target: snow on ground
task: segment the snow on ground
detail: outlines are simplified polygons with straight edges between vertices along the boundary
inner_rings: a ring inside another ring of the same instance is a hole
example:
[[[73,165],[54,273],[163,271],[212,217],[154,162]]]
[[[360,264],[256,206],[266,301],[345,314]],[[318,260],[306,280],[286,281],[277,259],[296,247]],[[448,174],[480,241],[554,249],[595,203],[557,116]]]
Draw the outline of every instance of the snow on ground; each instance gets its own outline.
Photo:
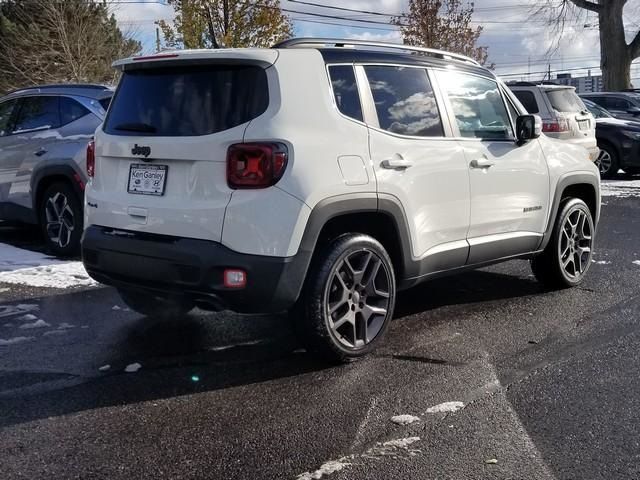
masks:
[[[5,346],[24,342],[29,341],[34,339],[35,337],[31,336],[29,337],[19,336],[21,337],[17,337],[6,339],[4,339],[0,338],[0,346]]]
[[[604,265],[611,264],[611,261],[603,260],[598,261],[594,260],[593,259],[593,263],[596,264]]]
[[[443,413],[454,412],[460,409],[464,408],[464,403],[459,401],[453,401],[451,402],[445,402],[431,407],[426,410],[427,413]]]
[[[98,285],[87,274],[81,262],[56,259],[41,253],[22,249],[9,245],[0,243],[0,283],[21,284],[35,287],[58,288],[66,288],[74,286],[91,286]]]
[[[124,370],[127,373],[134,373],[141,369],[142,367],[143,366],[139,363],[133,363],[128,365],[127,365]]]
[[[420,441],[420,437],[408,437],[388,441],[381,443],[379,442],[362,454],[354,454],[342,457],[337,460],[331,460],[324,463],[316,470],[312,472],[305,472],[297,476],[295,480],[315,480],[320,479],[346,468],[354,463],[368,459],[378,460],[390,457],[396,459],[403,457],[405,458],[417,455],[420,451],[409,447],[416,442]]]
[[[405,414],[401,415],[399,415],[391,417],[391,422],[401,425],[405,425],[420,421],[420,418],[416,416]]]
[[[50,327],[50,324],[41,319],[39,319],[34,322],[30,323],[25,323],[18,328],[23,329],[33,329]]]
[[[635,260],[631,262],[634,264],[640,266],[640,260]]]
[[[613,197],[620,197],[624,198],[633,197],[640,197],[640,180],[622,181],[608,180],[610,181],[602,181],[601,186],[601,195],[604,197],[608,196]]]

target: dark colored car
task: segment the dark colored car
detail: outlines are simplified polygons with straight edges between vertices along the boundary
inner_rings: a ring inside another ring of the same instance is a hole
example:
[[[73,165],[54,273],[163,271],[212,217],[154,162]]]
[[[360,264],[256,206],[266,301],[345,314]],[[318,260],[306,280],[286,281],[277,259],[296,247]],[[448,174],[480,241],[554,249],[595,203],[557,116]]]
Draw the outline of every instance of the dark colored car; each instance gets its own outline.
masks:
[[[627,173],[633,174],[640,173],[640,122],[614,118],[607,110],[583,97],[584,103],[596,119],[596,136],[601,152],[597,162],[599,166],[602,178],[614,178],[621,167]]]
[[[634,90],[621,92],[603,92],[580,94],[581,98],[592,101],[608,111],[609,114],[615,118],[636,121],[640,121],[640,94]]]

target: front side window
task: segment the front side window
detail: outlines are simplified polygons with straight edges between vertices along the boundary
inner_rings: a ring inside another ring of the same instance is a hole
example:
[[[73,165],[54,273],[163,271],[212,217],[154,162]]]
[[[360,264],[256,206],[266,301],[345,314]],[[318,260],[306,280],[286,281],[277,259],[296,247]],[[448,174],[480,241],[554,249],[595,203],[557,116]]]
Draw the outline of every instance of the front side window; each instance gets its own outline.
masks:
[[[627,100],[622,98],[616,97],[605,97],[605,107],[614,110],[621,110],[626,111],[631,107],[631,103]]]
[[[365,69],[375,104],[380,127],[390,132],[404,135],[426,137],[439,137],[444,136],[441,118],[432,87],[426,70],[422,68],[414,68],[390,66],[366,66]]]
[[[16,103],[16,100],[10,100],[0,104],[0,137],[4,136],[8,134],[12,131],[12,118]]]
[[[497,83],[490,79],[452,72],[444,72],[442,84],[451,104],[458,128],[462,137],[486,139],[514,139],[508,113]]]
[[[60,124],[59,105],[59,98],[51,96],[37,96],[23,98],[20,106],[18,115],[14,129],[14,133],[24,132],[39,129],[57,128]]]
[[[329,67],[329,71],[336,104],[340,112],[347,116],[363,122],[363,117],[356,79],[353,66],[349,65],[338,65]]]

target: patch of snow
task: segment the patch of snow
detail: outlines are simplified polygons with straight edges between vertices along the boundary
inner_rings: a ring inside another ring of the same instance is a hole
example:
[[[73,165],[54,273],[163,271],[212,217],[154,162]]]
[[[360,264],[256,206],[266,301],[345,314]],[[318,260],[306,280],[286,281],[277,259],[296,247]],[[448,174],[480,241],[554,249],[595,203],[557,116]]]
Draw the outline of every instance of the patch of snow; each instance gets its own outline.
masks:
[[[605,196],[625,198],[634,197],[640,197],[640,180],[635,180],[633,181],[603,181],[601,184],[601,195]]]
[[[420,418],[416,416],[405,414],[401,414],[403,415],[399,415],[391,417],[391,422],[401,425],[407,425],[415,422],[419,422]]]
[[[12,323],[6,323],[5,322],[4,327],[8,327],[9,328],[14,326],[14,324]]]
[[[35,337],[31,336],[29,337],[19,336],[21,337],[16,337],[8,339],[0,339],[0,346],[3,346],[15,344],[26,342],[34,339]]]
[[[90,327],[87,325],[83,325],[79,328],[83,329],[87,329]]]
[[[634,264],[640,266],[640,260],[635,260],[631,262]]]
[[[455,412],[460,409],[464,408],[464,403],[459,401],[453,401],[451,402],[445,402],[431,407],[426,410],[427,413],[442,413]]]
[[[343,457],[343,458],[326,462],[318,469],[313,472],[306,472],[298,476],[296,480],[316,480],[342,470],[352,464],[345,461],[348,457]]]
[[[38,311],[40,308],[38,304],[17,304],[16,308],[23,311]]]
[[[63,330],[68,329],[75,328],[75,325],[70,324],[65,322],[61,323],[60,323],[58,327],[59,330]]]
[[[38,319],[38,317],[32,314],[27,314],[16,318],[15,320],[22,321],[34,321]]]
[[[8,288],[0,288],[0,293],[4,293],[10,291],[10,289]]]
[[[385,447],[400,448],[406,448],[410,445],[416,442],[420,441],[420,437],[407,437],[409,438],[404,438],[388,441],[381,444]]]
[[[50,324],[41,319],[38,319],[38,320],[32,323],[25,323],[18,328],[23,329],[30,329],[43,328],[50,327]]]
[[[103,372],[107,371],[112,367],[108,364],[107,364],[98,368],[99,371]]]
[[[0,305],[0,318],[11,316],[24,314],[30,311],[36,311],[40,308],[36,305],[30,305],[22,304],[17,306],[7,305]]]
[[[138,371],[143,366],[139,363],[133,363],[128,365],[127,365],[124,370],[125,372],[130,373],[134,373]]]
[[[66,334],[66,330],[52,330],[43,333],[43,336],[62,335]]]
[[[121,310],[121,307],[117,306],[119,305],[114,305],[112,308],[112,310],[116,311]]]
[[[593,260],[593,263],[598,264],[604,265],[611,264],[611,261],[601,260],[599,261]]]
[[[89,277],[81,262],[76,261],[63,264],[59,264],[48,267],[41,266],[19,269],[11,271],[0,271],[0,282],[25,285],[44,288],[58,288],[63,289],[75,286],[95,286],[99,284]]]
[[[9,272],[26,268],[60,264],[65,262],[42,253],[21,249],[7,244],[0,244],[0,272]]]

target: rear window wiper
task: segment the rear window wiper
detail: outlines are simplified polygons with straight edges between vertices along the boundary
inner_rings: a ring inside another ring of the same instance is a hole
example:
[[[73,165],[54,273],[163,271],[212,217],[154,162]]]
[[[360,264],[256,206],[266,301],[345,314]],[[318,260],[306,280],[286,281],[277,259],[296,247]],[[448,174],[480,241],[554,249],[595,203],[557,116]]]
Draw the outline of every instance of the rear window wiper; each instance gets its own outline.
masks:
[[[116,130],[137,132],[148,133],[154,133],[158,130],[154,126],[144,123],[123,123],[112,127]]]

